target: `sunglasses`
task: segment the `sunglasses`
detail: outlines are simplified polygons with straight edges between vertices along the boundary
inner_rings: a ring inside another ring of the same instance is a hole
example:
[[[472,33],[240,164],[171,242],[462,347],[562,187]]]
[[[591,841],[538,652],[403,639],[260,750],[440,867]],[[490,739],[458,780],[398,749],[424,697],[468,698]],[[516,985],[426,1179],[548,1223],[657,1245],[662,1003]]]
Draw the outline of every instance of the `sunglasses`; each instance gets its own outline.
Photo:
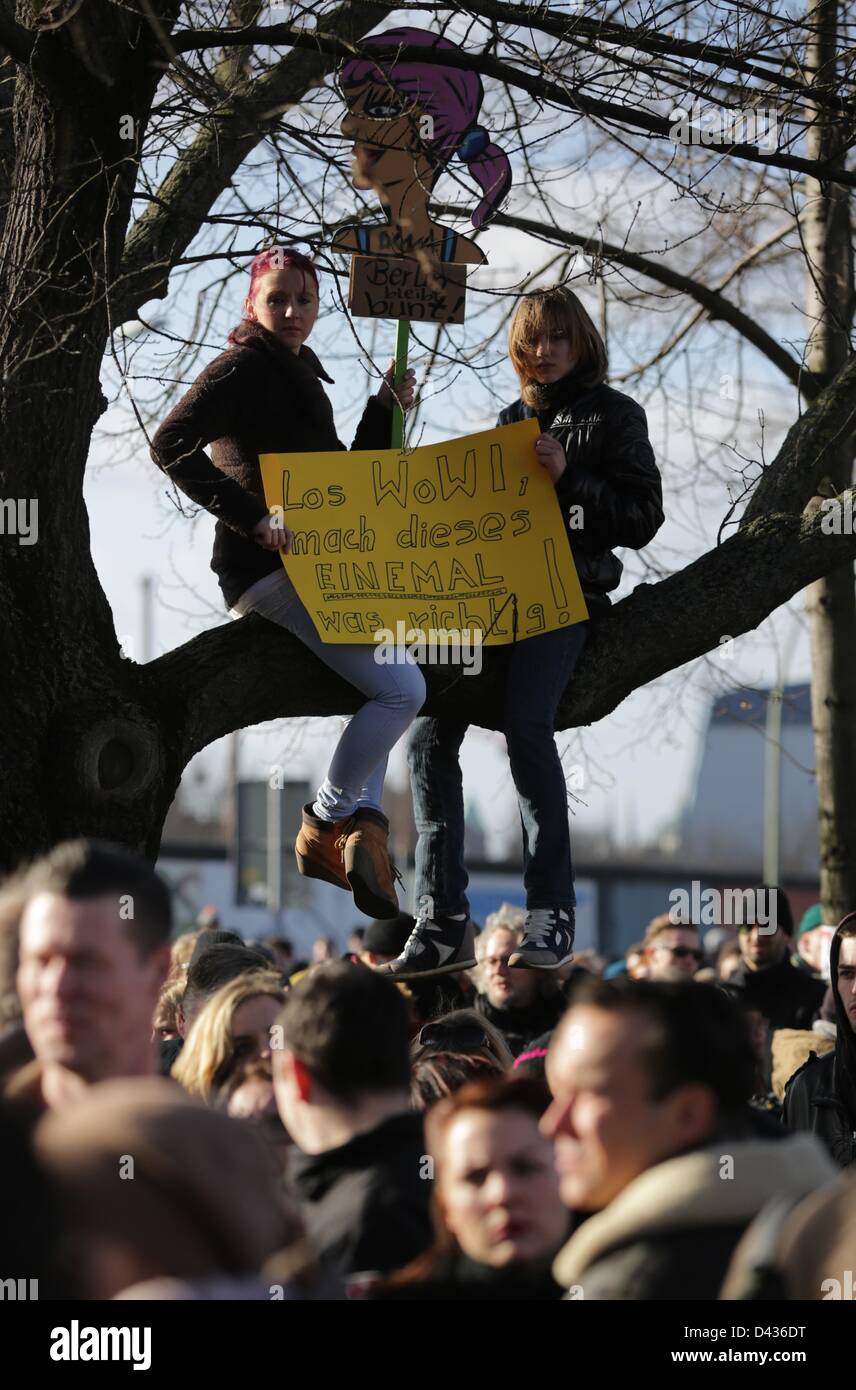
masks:
[[[417,1038],[418,1045],[438,1047],[442,1049],[466,1051],[477,1048],[489,1048],[489,1041],[485,1032],[475,1024],[467,1022],[457,1025],[444,1022],[432,1022],[423,1026]]]
[[[703,951],[697,948],[691,948],[681,945],[667,948],[675,959],[683,959],[691,957],[697,962],[702,960],[704,956]]]

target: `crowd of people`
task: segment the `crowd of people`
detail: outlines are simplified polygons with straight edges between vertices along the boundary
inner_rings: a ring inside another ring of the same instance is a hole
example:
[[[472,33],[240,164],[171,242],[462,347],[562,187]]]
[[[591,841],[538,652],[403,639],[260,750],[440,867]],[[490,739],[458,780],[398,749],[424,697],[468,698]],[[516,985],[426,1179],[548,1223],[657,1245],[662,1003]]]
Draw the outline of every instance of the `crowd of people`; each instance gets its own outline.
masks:
[[[664,912],[620,961],[585,952],[549,973],[513,964],[525,930],[526,910],[503,903],[477,933],[474,968],[402,981],[383,972],[412,934],[413,918],[378,919],[339,945],[322,937],[302,960],[284,938],[247,943],[209,912],[197,929],[175,936],[170,893],[151,865],[117,846],[67,842],[6,882],[0,896],[3,971],[0,1126],[7,1162],[0,1240],[5,1274],[38,1282],[41,1298],[204,1299],[823,1299],[846,1287],[856,1247],[856,912],[844,918],[832,936],[827,967],[810,934],[823,928],[818,908],[795,925],[783,890],[763,889],[777,904],[769,924],[703,931]]]

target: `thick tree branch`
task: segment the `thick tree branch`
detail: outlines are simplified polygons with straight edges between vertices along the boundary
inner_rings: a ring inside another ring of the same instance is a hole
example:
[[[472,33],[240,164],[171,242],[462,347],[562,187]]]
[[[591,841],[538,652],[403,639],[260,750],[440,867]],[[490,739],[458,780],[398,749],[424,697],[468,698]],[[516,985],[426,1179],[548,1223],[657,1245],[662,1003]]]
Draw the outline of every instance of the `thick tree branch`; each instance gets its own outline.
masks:
[[[596,625],[558,714],[557,729],[591,724],[610,714],[632,691],[719,646],[722,636],[737,636],[758,626],[769,614],[814,580],[856,557],[856,536],[822,534],[820,513],[813,518],[776,515],[755,522],[678,573],[654,585],[641,585]],[[144,668],[159,705],[168,708],[185,760],[230,731],[275,718],[353,713],[365,698],[327,668],[295,638],[252,615],[203,634]],[[503,649],[487,648],[481,675],[451,677],[449,668],[425,667],[429,693],[424,713],[450,714],[484,728],[501,729]],[[841,499],[852,505],[853,492]]]
[[[852,429],[856,413],[856,356],[795,424],[759,485],[765,505],[760,513],[745,516],[737,533],[676,574],[654,585],[641,584],[597,625],[561,707],[558,728],[577,726],[603,718],[635,689],[718,646],[723,635],[736,636],[751,629],[808,584],[856,557],[856,536],[824,534],[820,511],[802,515],[830,440]],[[251,616],[199,636],[143,668],[153,702],[169,711],[186,761],[211,742],[236,729],[279,717],[351,713],[363,698],[289,635],[262,619]],[[429,696],[426,713],[450,713],[486,728],[501,728],[502,649],[488,648],[482,674],[450,678],[449,668],[428,668]]]
[[[741,520],[741,529],[748,527],[768,514],[779,513],[798,514],[804,509],[815,494],[818,481],[829,467],[832,454],[856,433],[856,355],[853,355],[830,384],[815,398],[808,410],[790,429],[773,464],[765,471],[755,488]]]
[[[174,48],[179,52],[253,42],[274,47],[284,45],[297,49],[306,48],[338,57],[364,56],[376,61],[382,57],[438,64],[466,71],[474,71],[525,91],[537,99],[591,118],[595,118],[671,140],[672,120],[644,110],[584,95],[583,86],[552,82],[542,73],[525,73],[520,68],[485,53],[475,54],[402,44],[386,49],[379,46],[368,49],[333,36],[328,30],[321,31],[288,24],[276,24],[268,26],[249,26],[231,33],[217,30],[179,30],[173,37]],[[856,186],[856,171],[847,170],[832,159],[817,161],[775,151],[763,152],[749,143],[736,143],[709,147],[715,154],[803,174],[849,186]]]
[[[147,300],[166,297],[171,269],[199,231],[202,222],[251,151],[280,120],[283,107],[298,103],[310,86],[317,85],[334,66],[334,61],[315,47],[314,53],[292,52],[262,78],[234,92],[223,109],[211,115],[190,146],[178,157],[158,190],[157,200],[150,205],[128,234],[121,272],[111,296],[113,322],[116,326],[136,316],[137,311]],[[325,18],[325,24],[345,51],[351,51],[351,40],[375,26],[391,11],[389,6],[349,0]],[[171,44],[180,36],[172,35]]]
[[[609,20],[589,18],[580,13],[564,16],[526,4],[503,3],[499,0],[468,0],[463,7],[468,14],[544,33],[571,43],[578,36],[596,42],[663,56],[684,58],[720,69],[739,73],[773,85],[778,89],[816,98],[815,92],[804,81],[786,76],[779,68],[743,57],[732,49],[707,42],[679,38],[676,34],[638,27],[631,28]],[[848,104],[834,92],[825,92],[820,99],[831,110],[846,112]],[[799,71],[807,74],[810,69],[801,65]]]
[[[744,312],[721,293],[658,261],[605,241],[598,235],[588,235],[560,230],[542,221],[535,221],[500,212],[495,217],[492,224],[521,231],[547,242],[558,245],[578,246],[585,252],[638,271],[657,282],[682,293],[693,299],[706,310],[710,319],[729,323],[772,362],[809,400],[817,394],[819,386],[810,372],[761,326],[757,319]],[[451,205],[431,204],[432,210],[438,213],[456,211]]]

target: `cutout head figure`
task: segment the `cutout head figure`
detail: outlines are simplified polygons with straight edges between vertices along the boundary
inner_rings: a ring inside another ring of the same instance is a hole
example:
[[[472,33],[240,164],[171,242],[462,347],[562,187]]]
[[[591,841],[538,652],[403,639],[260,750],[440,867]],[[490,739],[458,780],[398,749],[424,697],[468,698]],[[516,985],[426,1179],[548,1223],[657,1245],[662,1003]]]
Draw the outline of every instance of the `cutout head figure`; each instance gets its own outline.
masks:
[[[333,249],[388,255],[428,257],[437,262],[484,264],[486,256],[472,240],[430,220],[427,203],[438,178],[454,156],[464,163],[484,192],[471,218],[476,230],[486,224],[511,187],[509,159],[476,122],[484,91],[479,75],[433,62],[397,61],[394,55],[374,59],[350,59],[339,69],[339,82],[348,110],[340,129],[353,143],[352,177],[355,188],[375,188],[388,216],[386,223],[343,228],[333,243]],[[424,30],[402,27],[369,37],[364,46],[389,50],[400,44],[461,52],[452,41]]]

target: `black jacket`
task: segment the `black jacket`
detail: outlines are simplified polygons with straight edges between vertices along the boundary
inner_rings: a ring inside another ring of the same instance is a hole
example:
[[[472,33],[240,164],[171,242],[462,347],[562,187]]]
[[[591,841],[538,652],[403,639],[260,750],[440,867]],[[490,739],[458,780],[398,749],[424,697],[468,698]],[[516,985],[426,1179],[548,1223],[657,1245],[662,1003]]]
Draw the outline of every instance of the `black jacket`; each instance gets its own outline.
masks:
[[[254,528],[268,512],[258,459],[259,453],[333,451],[347,448],[337,437],[331,404],[320,383],[332,381],[313,352],[305,346],[295,355],[259,324],[244,322],[237,331],[242,340],[211,362],[166,418],[152,440],[151,455],[155,462],[188,497],[217,517],[212,565],[229,608],[251,584],[282,567],[279,553],[263,549],[251,539]],[[358,450],[389,447],[392,415],[372,396],[366,406],[352,447]],[[211,458],[205,453],[205,445],[211,445]]]
[[[830,974],[836,1017],[836,1043],[834,1052],[819,1057],[814,1053],[791,1078],[785,1092],[783,1118],[791,1128],[811,1130],[826,1144],[836,1162],[843,1168],[856,1164],[856,1034],[838,988],[838,967],[843,929],[851,931],[856,914],[850,914],[838,926],[830,946]]]
[[[560,1300],[564,1292],[552,1276],[549,1260],[537,1265],[517,1266],[495,1269],[472,1260],[459,1250],[439,1257],[421,1278],[395,1285],[383,1284],[369,1296],[379,1301],[553,1301]]]
[[[856,1132],[847,1115],[840,1093],[837,1073],[840,1068],[834,1051],[821,1056],[814,1053],[790,1078],[785,1091],[783,1113],[784,1122],[792,1129],[811,1131],[825,1144],[835,1161],[843,1168],[856,1164]]]
[[[748,1008],[758,1010],[769,1022],[772,1029],[786,1028],[809,1029],[821,1006],[826,988],[824,981],[812,977],[794,967],[786,956],[780,963],[763,970],[752,971],[744,964],[737,968],[727,982],[726,992],[731,994]]]
[[[565,999],[559,992],[540,997],[531,1006],[524,1008],[498,1008],[492,1005],[486,995],[478,994],[475,1006],[478,1012],[501,1032],[512,1054],[516,1057],[528,1050],[529,1044],[554,1028],[566,1007]]]
[[[403,1267],[429,1247],[434,1236],[429,1208],[432,1189],[425,1153],[422,1115],[406,1111],[337,1148],[312,1156],[296,1150],[289,1157],[288,1177],[303,1214],[312,1245],[326,1267],[335,1266],[345,1277],[360,1272],[379,1271],[386,1274]]]
[[[566,381],[559,410],[539,411],[519,400],[499,413],[499,426],[538,416],[539,423],[564,446],[568,466],[555,487],[580,583],[592,618],[604,613],[611,602],[607,596],[620,582],[623,564],[612,552],[617,547],[640,549],[648,544],[664,522],[661,481],[649,439],[645,410],[630,397],[606,385],[575,384],[571,375]],[[582,507],[582,529],[573,527],[571,507]]]

